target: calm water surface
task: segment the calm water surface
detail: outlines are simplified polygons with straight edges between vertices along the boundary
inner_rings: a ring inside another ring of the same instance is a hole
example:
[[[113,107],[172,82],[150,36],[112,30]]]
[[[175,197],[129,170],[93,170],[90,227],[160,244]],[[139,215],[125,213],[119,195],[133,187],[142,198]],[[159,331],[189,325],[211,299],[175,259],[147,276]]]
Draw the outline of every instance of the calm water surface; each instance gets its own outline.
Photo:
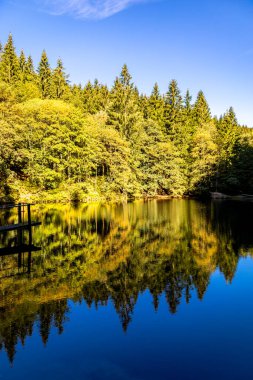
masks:
[[[42,225],[33,229],[33,244],[42,250],[32,253],[31,264],[27,254],[0,257],[0,380],[24,379],[123,380],[156,380],[253,379],[253,203],[231,202],[227,201],[207,203],[183,200],[140,202],[116,205],[45,206],[33,208],[33,219],[40,220]],[[0,247],[11,247],[17,244],[16,233],[0,233]],[[6,213],[1,212],[0,223],[17,221],[15,212]]]

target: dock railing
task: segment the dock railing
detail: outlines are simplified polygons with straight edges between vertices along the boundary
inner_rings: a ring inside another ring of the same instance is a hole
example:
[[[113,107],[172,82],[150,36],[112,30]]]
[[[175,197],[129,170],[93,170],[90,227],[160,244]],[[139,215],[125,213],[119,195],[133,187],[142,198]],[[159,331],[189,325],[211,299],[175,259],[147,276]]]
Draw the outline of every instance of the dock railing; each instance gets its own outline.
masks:
[[[18,223],[4,225],[0,226],[0,232],[7,231],[22,229],[28,229],[32,227],[32,226],[36,226],[42,224],[39,222],[33,222],[31,219],[31,208],[32,204],[28,203],[19,203],[17,204],[0,204],[0,211],[5,210],[17,208],[18,214]],[[25,214],[27,214],[27,220],[25,220]]]
[[[30,273],[31,267],[31,258],[32,252],[41,250],[41,248],[33,246],[32,237],[32,227],[40,225],[42,223],[38,222],[32,221],[31,216],[31,208],[32,204],[26,203],[19,203],[17,204],[0,204],[0,212],[12,209],[17,209],[17,219],[18,223],[6,224],[0,225],[0,233],[7,233],[10,231],[17,231],[17,244],[14,246],[6,246],[0,249],[0,257],[18,254],[18,268],[22,268],[24,261],[24,255],[27,251],[28,255],[28,273]],[[25,244],[24,231],[28,231],[28,241]]]

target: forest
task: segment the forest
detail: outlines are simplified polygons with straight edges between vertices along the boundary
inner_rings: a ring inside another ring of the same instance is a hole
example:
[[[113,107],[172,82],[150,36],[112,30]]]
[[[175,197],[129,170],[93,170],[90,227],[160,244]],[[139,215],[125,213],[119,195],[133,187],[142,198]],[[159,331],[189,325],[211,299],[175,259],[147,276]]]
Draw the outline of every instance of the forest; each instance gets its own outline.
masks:
[[[11,33],[6,43],[0,48],[0,201],[42,201],[83,201],[101,199],[115,199],[163,196],[181,197],[186,196],[207,196],[212,190],[228,194],[253,193],[253,136],[252,129],[238,124],[234,110],[230,108],[219,118],[213,117],[204,94],[201,90],[193,101],[189,91],[182,95],[176,80],[170,80],[166,94],[161,94],[157,83],[155,83],[151,95],[141,94],[133,82],[126,64],[110,89],[96,80],[83,85],[71,84],[65,71],[63,62],[59,59],[54,68],[51,67],[46,51],[43,51],[37,68],[34,67],[33,59],[22,51],[17,54]]]

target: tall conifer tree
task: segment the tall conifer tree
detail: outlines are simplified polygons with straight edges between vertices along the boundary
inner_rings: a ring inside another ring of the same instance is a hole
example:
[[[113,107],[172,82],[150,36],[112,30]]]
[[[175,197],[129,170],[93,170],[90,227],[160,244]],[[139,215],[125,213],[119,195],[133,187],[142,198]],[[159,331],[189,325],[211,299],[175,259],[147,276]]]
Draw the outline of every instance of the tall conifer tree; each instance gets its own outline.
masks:
[[[31,56],[29,55],[27,60],[26,67],[26,71],[27,73],[32,75],[35,74],[34,66],[33,61]]]
[[[108,124],[112,126],[117,130],[121,132],[123,136],[130,138],[134,126],[141,116],[140,110],[138,106],[138,93],[134,87],[133,83],[131,81],[131,76],[126,65],[124,65],[121,72],[120,77],[115,80],[111,93],[111,100],[110,105],[108,111]]]
[[[27,63],[26,62],[26,58],[23,50],[21,50],[21,53],[19,59],[20,76],[21,82],[24,82],[26,79],[26,67]]]
[[[43,99],[46,98],[50,98],[52,90],[51,86],[52,84],[52,75],[47,55],[45,50],[43,50],[40,62],[38,67],[39,83],[40,88],[41,92],[41,96]]]
[[[160,91],[157,83],[155,83],[151,95],[148,100],[147,111],[147,117],[157,122],[161,126],[163,126],[164,103],[164,101],[160,93]]]
[[[36,84],[38,84],[38,80],[37,75],[35,71],[33,61],[31,56],[29,55],[26,62],[25,69],[25,80],[30,82],[31,81],[35,83]]]
[[[223,190],[227,191],[232,183],[236,181],[235,175],[231,171],[234,158],[238,153],[238,142],[240,137],[238,125],[235,113],[232,107],[220,118],[220,119],[217,123],[217,142],[219,150],[219,161],[217,169],[216,178],[216,190]]]
[[[184,100],[184,106],[186,113],[187,116],[190,116],[192,111],[192,103],[191,105],[192,100],[192,96],[190,94],[189,90],[187,90]]]
[[[202,126],[206,123],[209,123],[211,120],[211,114],[209,106],[204,95],[203,91],[199,91],[195,104],[194,103],[193,114],[194,118],[197,125],[198,126]]]
[[[173,138],[171,139],[175,138],[175,134],[179,132],[182,115],[183,103],[181,94],[176,80],[172,80],[169,85],[169,88],[167,94],[166,92],[165,101],[164,117],[166,132]]]
[[[3,81],[7,83],[11,84],[18,80],[20,74],[19,61],[15,51],[12,35],[10,34],[9,36],[6,44],[1,55],[0,70],[0,76]]]
[[[62,98],[67,88],[67,85],[68,77],[65,72],[61,58],[57,60],[57,65],[53,72],[52,78],[54,89],[54,97],[58,98]]]
[[[192,138],[190,153],[190,191],[202,193],[214,188],[215,184],[213,179],[217,170],[218,148],[216,141],[216,135],[217,133],[214,122],[211,116],[210,108],[202,91],[199,91],[193,110],[194,132]]]

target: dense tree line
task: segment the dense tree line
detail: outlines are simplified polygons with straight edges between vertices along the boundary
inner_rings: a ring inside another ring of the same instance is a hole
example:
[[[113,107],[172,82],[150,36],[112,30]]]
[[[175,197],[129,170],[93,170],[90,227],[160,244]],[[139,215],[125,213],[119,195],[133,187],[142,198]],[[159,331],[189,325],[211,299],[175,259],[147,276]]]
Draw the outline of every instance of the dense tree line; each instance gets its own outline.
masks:
[[[230,193],[251,193],[253,189],[252,171],[253,159],[253,134],[250,128],[239,126],[232,107],[218,119],[212,116],[204,94],[200,90],[194,103],[188,90],[185,96],[181,93],[176,81],[172,80],[169,84],[167,93],[162,96],[156,83],[150,96],[140,94],[133,82],[126,65],[123,66],[120,76],[116,78],[111,89],[98,82],[89,82],[84,86],[70,84],[62,62],[58,60],[55,69],[50,66],[46,51],[42,52],[41,59],[36,70],[31,56],[27,57],[23,51],[17,56],[11,34],[4,47],[0,46],[0,188],[2,200],[31,196],[35,198],[45,191],[60,198],[83,199],[89,197],[104,197],[121,196],[128,197],[164,195],[178,196],[208,193],[214,191]]]

